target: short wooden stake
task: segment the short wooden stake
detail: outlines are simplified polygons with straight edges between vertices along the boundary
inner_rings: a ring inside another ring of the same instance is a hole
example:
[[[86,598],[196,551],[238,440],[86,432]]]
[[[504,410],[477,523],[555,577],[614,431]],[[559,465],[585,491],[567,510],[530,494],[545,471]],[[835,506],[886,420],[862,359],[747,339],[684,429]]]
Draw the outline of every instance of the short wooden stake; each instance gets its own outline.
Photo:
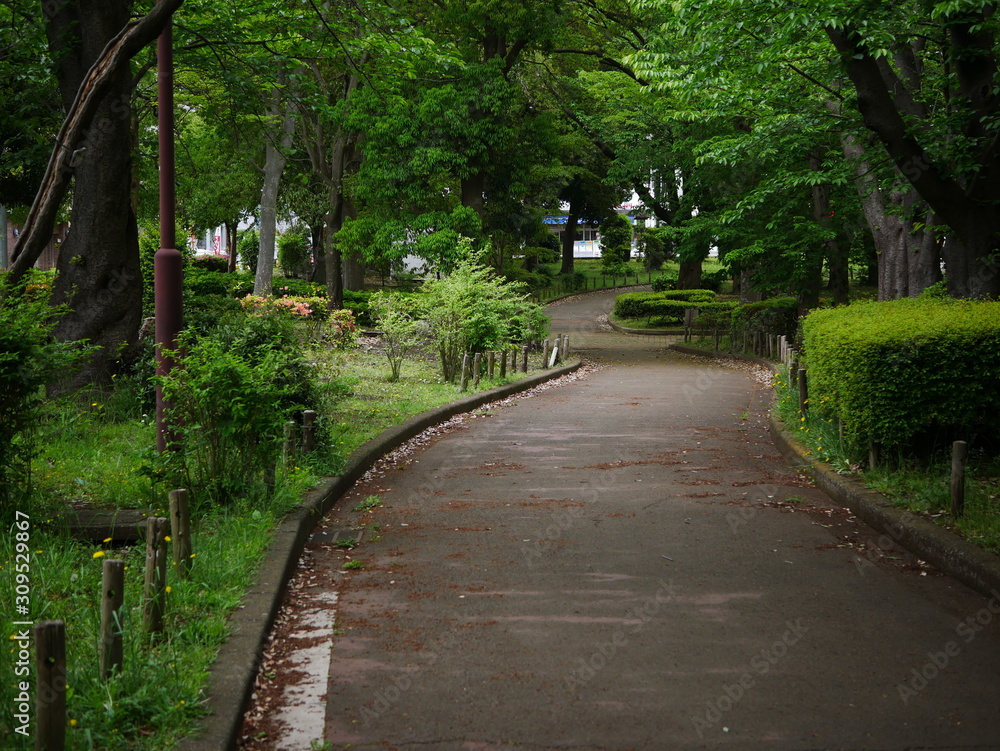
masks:
[[[802,368],[798,368],[798,375],[799,410],[804,416],[808,410],[808,390],[806,369]]]
[[[869,440],[868,446],[869,450],[869,457],[868,464],[871,471],[878,467],[880,460],[880,453],[879,446],[874,440]]]
[[[62,621],[42,621],[33,626],[36,655],[36,710],[35,751],[62,751],[65,747],[67,668],[66,663],[65,626]]]
[[[568,358],[570,354],[570,334],[563,334],[563,345],[561,349],[563,359],[564,358]]]
[[[953,446],[951,476],[951,515],[956,518],[960,518],[964,515],[965,495],[965,479],[968,445],[967,441],[954,441]]]
[[[481,379],[482,363],[482,353],[478,352],[474,354],[473,371],[473,384],[475,388],[478,388]]]
[[[469,358],[468,354],[464,354],[462,360],[461,373],[460,390],[464,392],[468,389],[469,375]]]
[[[302,418],[302,447],[304,453],[311,453],[315,448],[316,419],[317,415],[315,410],[304,410]]]
[[[529,349],[528,345],[523,345],[521,350],[522,354],[521,372],[526,373],[528,372],[528,357]]]
[[[187,578],[192,562],[192,550],[191,527],[188,498],[188,491],[184,489],[177,489],[169,493],[173,565],[178,575],[182,578]]]
[[[292,465],[295,459],[296,449],[296,437],[297,427],[296,423],[292,421],[285,422],[284,431],[283,456],[286,465]]]
[[[496,351],[491,350],[488,352],[487,365],[487,369],[488,377],[491,381],[495,377],[495,373]]]
[[[719,352],[720,344],[720,333],[718,328],[714,328],[714,350]]]
[[[144,585],[143,622],[145,631],[152,634],[162,632],[165,609],[166,561],[166,537],[168,526],[168,519],[151,517],[147,519],[146,536],[146,559]]]
[[[499,374],[500,378],[506,378],[507,372],[508,350],[504,349],[499,351],[500,357],[500,369]]]
[[[549,360],[550,342],[547,338],[543,343],[542,360],[542,366],[543,368],[548,366]]]
[[[100,673],[105,680],[123,667],[123,635],[121,625],[121,617],[124,600],[124,561],[116,559],[105,559],[103,563],[102,580],[100,659]]]

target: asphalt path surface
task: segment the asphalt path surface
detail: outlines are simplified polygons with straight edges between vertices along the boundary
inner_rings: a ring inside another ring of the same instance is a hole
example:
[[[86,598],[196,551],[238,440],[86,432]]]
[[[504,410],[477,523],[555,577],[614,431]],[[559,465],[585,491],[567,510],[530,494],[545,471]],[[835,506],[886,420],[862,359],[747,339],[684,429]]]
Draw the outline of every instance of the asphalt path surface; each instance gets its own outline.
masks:
[[[570,333],[572,346],[594,366],[585,376],[483,413],[399,460],[341,503],[324,526],[355,527],[377,524],[379,532],[347,555],[364,567],[340,573],[344,552],[325,546],[310,553],[325,559],[338,596],[326,709],[325,739],[335,749],[1000,749],[1000,596],[987,600],[928,568],[836,507],[780,457],[766,430],[771,389],[747,368],[722,367],[669,351],[663,338],[617,335],[600,321],[614,299],[609,292],[563,301],[551,307],[553,333]],[[358,499],[377,494],[383,506],[368,513],[350,511]]]

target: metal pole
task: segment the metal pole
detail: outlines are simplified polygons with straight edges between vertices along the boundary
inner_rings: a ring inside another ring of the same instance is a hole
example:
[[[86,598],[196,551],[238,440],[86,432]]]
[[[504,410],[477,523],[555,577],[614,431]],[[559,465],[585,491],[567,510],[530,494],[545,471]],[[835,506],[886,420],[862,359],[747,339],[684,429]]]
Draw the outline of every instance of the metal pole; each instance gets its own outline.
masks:
[[[175,222],[175,199],[172,29],[172,21],[168,21],[158,40],[157,56],[160,219],[160,248],[154,256],[155,329],[157,376],[167,375],[176,363],[170,358],[164,356],[163,350],[177,350],[177,337],[183,326],[182,295],[182,274],[181,253],[176,249]],[[161,453],[178,440],[169,425],[165,413],[169,405],[164,402],[161,386],[157,386],[157,447]]]

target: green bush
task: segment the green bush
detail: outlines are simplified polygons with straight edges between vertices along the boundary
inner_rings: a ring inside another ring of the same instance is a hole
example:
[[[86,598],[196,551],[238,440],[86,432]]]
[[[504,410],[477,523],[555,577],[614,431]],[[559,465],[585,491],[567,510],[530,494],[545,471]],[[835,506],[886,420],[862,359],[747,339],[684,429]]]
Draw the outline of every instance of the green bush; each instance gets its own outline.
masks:
[[[190,258],[189,268],[198,268],[206,271],[217,272],[228,272],[228,257],[221,255],[201,255]]]
[[[18,285],[9,285],[6,272],[0,271],[0,517],[10,513],[26,488],[32,453],[32,431],[38,419],[46,385],[56,380],[87,353],[76,343],[56,342],[50,334],[59,317],[67,309],[50,307],[51,276],[40,272],[32,272]]]
[[[309,247],[310,240],[306,230],[299,227],[292,227],[278,238],[277,247],[278,264],[286,277],[299,277],[309,274],[311,255]]]
[[[384,352],[390,364],[390,381],[394,382],[399,380],[403,363],[408,353],[420,343],[419,324],[423,312],[417,303],[417,297],[413,295],[397,294],[380,292],[373,295],[370,300],[370,308],[381,333],[381,340]]]
[[[810,386],[810,405],[822,415],[839,418],[846,436],[857,449],[871,441],[886,447],[904,447],[923,431],[942,430],[970,435],[982,430],[996,431],[1000,409],[1000,303],[938,300],[932,298],[873,302],[813,311],[805,320],[803,328]]]
[[[613,313],[618,318],[648,318],[654,315],[682,320],[684,308],[700,307],[705,304],[717,302],[715,293],[707,290],[669,290],[657,292],[639,292],[622,294],[617,297]],[[673,303],[680,303],[680,314],[676,313],[677,306]]]
[[[353,313],[358,324],[365,326],[369,326],[373,325],[373,319],[369,304],[372,293],[367,291],[354,291],[344,290],[343,295],[344,307]]]
[[[671,269],[672,273],[668,273],[654,278],[651,282],[651,287],[654,292],[660,292],[674,289],[677,281],[677,271]]]
[[[183,366],[174,369],[169,376],[158,379],[171,406],[169,416],[179,427],[182,449],[168,457],[175,460],[187,486],[199,504],[230,504],[238,498],[260,498],[266,493],[265,473],[278,459],[283,426],[294,414],[315,405],[312,370],[303,356],[291,322],[278,315],[248,315],[238,312],[226,315],[210,333],[199,337],[189,330],[182,336]]]
[[[799,320],[797,300],[793,297],[778,297],[740,306],[733,312],[730,333],[734,341],[745,333],[751,335],[756,332],[779,336],[783,335],[793,340],[796,334]]]
[[[237,254],[242,265],[249,270],[252,275],[256,274],[257,265],[259,253],[259,233],[255,230],[243,233],[238,240],[237,249]]]
[[[230,273],[207,270],[200,266],[189,265],[184,271],[183,282],[185,292],[195,296],[208,295],[216,295],[228,297],[232,295],[232,284],[233,278]]]
[[[423,289],[428,328],[441,360],[443,378],[452,383],[460,372],[462,355],[500,348],[506,345],[544,338],[548,321],[540,307],[527,300],[521,285],[501,279],[489,268],[467,257],[445,278],[428,282]]]

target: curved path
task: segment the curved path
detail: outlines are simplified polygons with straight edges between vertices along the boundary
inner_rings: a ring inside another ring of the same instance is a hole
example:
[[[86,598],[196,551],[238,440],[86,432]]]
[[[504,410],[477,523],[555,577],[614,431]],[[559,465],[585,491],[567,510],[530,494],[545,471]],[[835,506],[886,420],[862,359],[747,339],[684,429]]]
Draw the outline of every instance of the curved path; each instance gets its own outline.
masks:
[[[769,439],[765,419],[771,391],[741,369],[714,366],[668,351],[663,340],[614,334],[598,323],[614,296],[594,293],[551,306],[554,333],[569,332],[575,349],[598,366],[588,376],[501,407],[450,432],[361,487],[336,510],[328,526],[380,525],[380,539],[365,542],[351,553],[365,568],[340,573],[344,552],[318,542],[311,547],[309,588],[337,591],[339,598],[327,700],[325,739],[335,748],[368,749],[1000,749],[1000,597],[989,602],[882,542],[788,467]],[[384,505],[370,514],[350,511],[357,498],[378,493]]]

